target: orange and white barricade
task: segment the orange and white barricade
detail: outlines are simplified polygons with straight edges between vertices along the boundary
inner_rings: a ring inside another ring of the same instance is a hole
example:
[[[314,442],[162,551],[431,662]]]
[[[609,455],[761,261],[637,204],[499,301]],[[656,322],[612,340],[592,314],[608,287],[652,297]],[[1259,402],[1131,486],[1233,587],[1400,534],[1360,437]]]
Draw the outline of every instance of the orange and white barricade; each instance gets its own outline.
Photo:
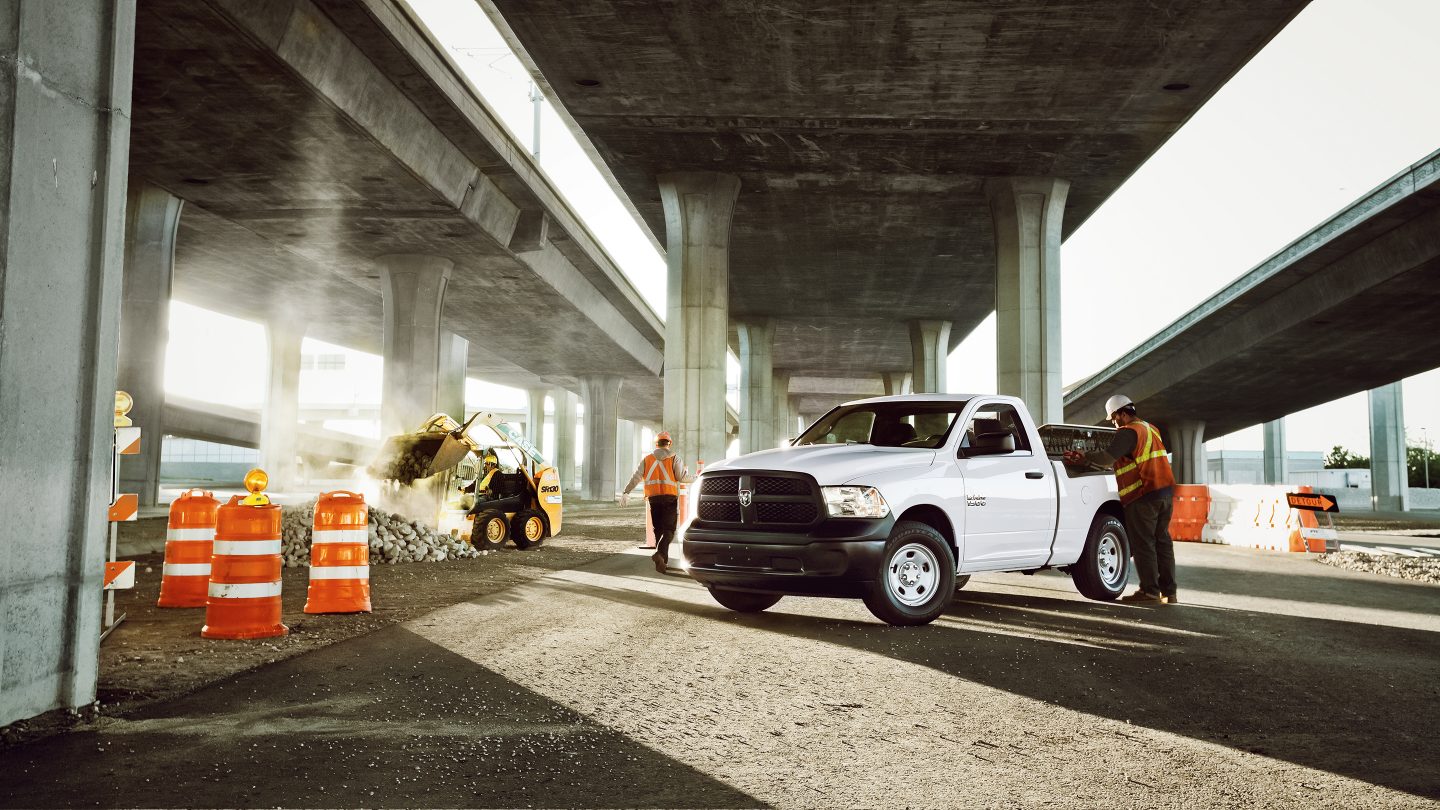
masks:
[[[315,507],[312,537],[309,590],[304,612],[312,614],[370,612],[372,608],[370,597],[368,555],[368,508],[361,494],[337,491],[320,494]]]
[[[1292,491],[1311,493],[1312,488],[1308,486],[1293,488],[1282,485],[1211,485],[1208,518],[1201,536],[1203,542],[1284,552],[1325,551],[1328,545],[1338,546],[1338,538],[1333,529],[1320,528],[1312,513],[1291,508],[1287,496]]]
[[[252,470],[246,477],[246,486],[251,494],[243,498],[236,496],[218,509],[204,626],[200,634],[207,639],[251,639],[286,635],[289,629],[281,622],[281,540],[282,520],[281,507],[271,503],[262,492],[269,478],[259,470]]]
[[[1210,504],[1210,497],[1207,485],[1177,485],[1172,487],[1173,497],[1173,510],[1168,532],[1173,540],[1179,542],[1200,542],[1207,521]]]
[[[219,504],[211,492],[193,489],[180,495],[170,506],[161,585],[157,608],[184,608],[205,607],[207,603],[213,543]]]

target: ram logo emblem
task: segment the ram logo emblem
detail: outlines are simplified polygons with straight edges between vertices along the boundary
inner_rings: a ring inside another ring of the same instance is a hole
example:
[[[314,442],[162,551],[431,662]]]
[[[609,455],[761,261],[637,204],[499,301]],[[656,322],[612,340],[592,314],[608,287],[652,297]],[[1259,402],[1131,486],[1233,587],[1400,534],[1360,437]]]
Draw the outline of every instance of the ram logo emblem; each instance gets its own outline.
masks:
[[[739,502],[742,506],[746,507],[750,506],[752,499],[752,491],[749,489],[740,489],[738,493],[739,498]]]

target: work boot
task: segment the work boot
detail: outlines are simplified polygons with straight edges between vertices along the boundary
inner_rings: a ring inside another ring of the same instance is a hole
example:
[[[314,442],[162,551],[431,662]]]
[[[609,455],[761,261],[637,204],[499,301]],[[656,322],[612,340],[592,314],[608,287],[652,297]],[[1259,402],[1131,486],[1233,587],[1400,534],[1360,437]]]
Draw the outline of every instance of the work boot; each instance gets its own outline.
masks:
[[[1150,593],[1142,590],[1138,590],[1130,594],[1119,599],[1120,602],[1131,604],[1163,604],[1161,595]]]
[[[666,559],[663,553],[657,551],[657,552],[650,557],[654,563],[657,573],[663,574],[666,573]]]
[[[1162,604],[1179,604],[1178,596],[1174,594],[1169,595],[1162,595],[1160,600]]]

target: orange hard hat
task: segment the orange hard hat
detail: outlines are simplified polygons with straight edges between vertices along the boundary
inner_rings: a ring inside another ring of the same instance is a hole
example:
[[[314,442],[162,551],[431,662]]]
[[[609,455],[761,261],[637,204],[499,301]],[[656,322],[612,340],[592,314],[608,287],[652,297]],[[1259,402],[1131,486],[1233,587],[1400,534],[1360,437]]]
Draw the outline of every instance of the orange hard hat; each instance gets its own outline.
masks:
[[[664,442],[671,442],[672,440],[671,434],[667,431],[662,431],[656,435],[655,440],[657,443]]]

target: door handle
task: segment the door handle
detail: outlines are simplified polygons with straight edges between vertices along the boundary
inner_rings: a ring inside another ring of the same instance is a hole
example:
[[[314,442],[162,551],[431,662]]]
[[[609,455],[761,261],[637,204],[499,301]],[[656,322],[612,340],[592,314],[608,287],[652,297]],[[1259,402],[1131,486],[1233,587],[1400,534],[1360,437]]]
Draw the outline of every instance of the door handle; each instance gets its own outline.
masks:
[[[1029,471],[1025,473],[1026,479],[1043,479],[1044,475],[1043,471]]]

